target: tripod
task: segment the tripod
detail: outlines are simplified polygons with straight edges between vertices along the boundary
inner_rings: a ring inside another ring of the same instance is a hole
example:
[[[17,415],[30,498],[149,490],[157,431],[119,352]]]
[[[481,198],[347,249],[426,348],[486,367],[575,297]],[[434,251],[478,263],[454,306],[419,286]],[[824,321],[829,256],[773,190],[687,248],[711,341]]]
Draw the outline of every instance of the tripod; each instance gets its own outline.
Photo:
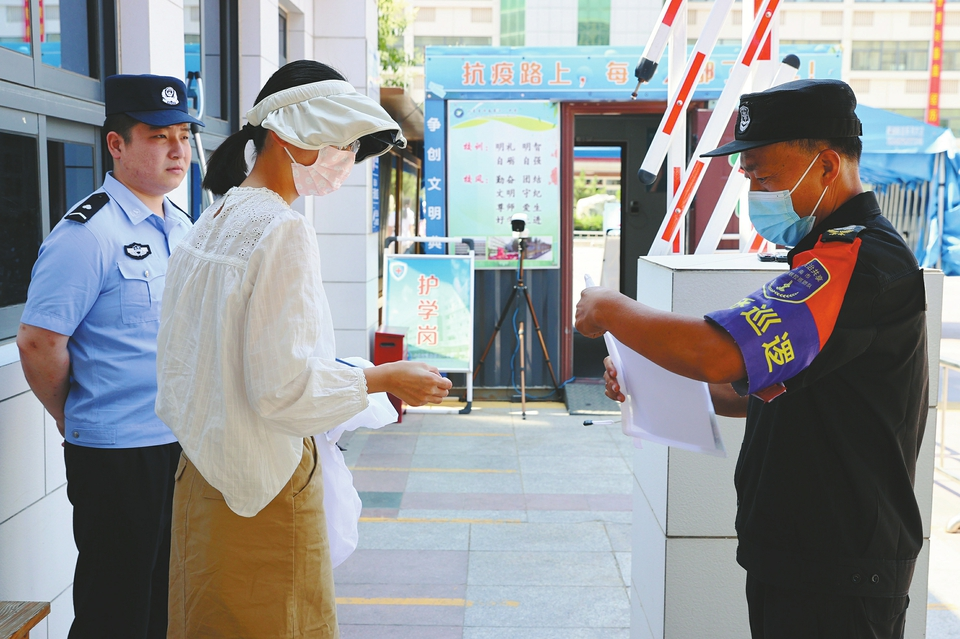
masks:
[[[527,237],[519,237],[519,266],[516,283],[506,303],[503,308],[489,341],[481,357],[473,375],[475,379],[484,363],[485,359],[493,344],[509,311],[521,291],[525,298],[544,356],[555,389],[559,391],[559,384],[553,368],[529,292],[524,280],[524,261]]]

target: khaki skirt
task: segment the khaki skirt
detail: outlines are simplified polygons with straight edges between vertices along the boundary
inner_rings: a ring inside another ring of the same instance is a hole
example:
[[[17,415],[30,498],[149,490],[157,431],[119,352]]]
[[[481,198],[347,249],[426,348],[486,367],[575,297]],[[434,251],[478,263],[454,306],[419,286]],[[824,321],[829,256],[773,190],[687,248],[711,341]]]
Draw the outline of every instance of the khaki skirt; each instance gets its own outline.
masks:
[[[302,458],[297,470],[278,496],[253,518],[240,517],[228,508],[220,492],[211,487],[184,455],[177,470],[172,519],[168,639],[229,638],[339,638],[334,587],[323,505],[322,479],[314,440],[305,438]]]

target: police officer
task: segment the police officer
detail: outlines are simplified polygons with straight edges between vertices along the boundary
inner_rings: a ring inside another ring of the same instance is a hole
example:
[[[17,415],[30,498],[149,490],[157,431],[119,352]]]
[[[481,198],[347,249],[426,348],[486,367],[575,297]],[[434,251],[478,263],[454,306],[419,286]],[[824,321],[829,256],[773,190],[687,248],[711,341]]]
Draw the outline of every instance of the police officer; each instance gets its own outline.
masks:
[[[628,345],[672,372],[711,383],[717,413],[746,417],[745,435],[736,469],[738,562],[745,569],[750,628],[755,639],[872,637],[882,639],[902,638],[910,584],[922,540],[921,519],[913,490],[915,467],[927,412],[928,378],[924,281],[913,254],[881,212],[875,194],[863,190],[859,177],[861,125],[855,113],[856,99],[848,84],[835,80],[802,80],[741,97],[733,142],[704,155],[719,156],[740,152],[740,165],[750,182],[750,217],[759,234],[772,242],[794,248],[788,254],[790,269],[731,307],[697,319],[656,311],[608,289],[586,288],[577,308],[577,329],[593,337],[609,331]],[[615,370],[607,358],[607,396],[624,401]]]
[[[33,272],[17,338],[25,377],[64,437],[68,497],[74,508],[74,533],[78,554],[73,591],[75,616],[69,638],[157,638],[166,636],[170,521],[174,476],[181,450],[172,432],[155,416],[156,380],[156,341],[168,256],[190,227],[190,220],[165,195],[180,185],[190,166],[189,125],[200,122],[188,114],[185,85],[177,78],[150,75],[118,75],[105,80],[106,144],[114,163],[101,188],[71,209],[43,242]]]

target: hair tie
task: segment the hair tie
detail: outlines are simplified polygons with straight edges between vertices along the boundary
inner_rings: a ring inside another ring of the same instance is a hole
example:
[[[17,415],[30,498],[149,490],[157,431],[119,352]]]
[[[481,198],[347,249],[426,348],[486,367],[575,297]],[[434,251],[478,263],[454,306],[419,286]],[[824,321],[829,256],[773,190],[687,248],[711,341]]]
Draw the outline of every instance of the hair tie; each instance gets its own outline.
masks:
[[[252,139],[254,135],[255,130],[257,127],[248,122],[243,125],[241,131],[245,132],[248,137]]]

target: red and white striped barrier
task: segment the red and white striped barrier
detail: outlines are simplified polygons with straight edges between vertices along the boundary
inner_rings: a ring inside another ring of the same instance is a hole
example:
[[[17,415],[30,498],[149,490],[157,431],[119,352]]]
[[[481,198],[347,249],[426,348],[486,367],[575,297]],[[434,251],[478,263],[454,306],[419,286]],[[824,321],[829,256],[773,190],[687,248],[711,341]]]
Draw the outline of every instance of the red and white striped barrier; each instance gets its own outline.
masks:
[[[700,157],[703,153],[716,148],[728,121],[739,101],[740,93],[750,74],[750,68],[768,32],[781,0],[765,0],[754,22],[750,37],[732,68],[726,84],[716,104],[714,111],[703,132],[693,155],[694,159],[685,173],[679,191],[674,195],[648,255],[662,255],[671,253],[672,242],[679,230],[693,197],[698,189],[711,158]]]
[[[715,45],[724,20],[734,0],[716,0],[690,57],[676,91],[668,102],[668,106],[637,175],[643,184],[653,184],[666,155],[673,134],[678,121],[686,112],[690,99],[698,84],[705,65],[711,54]]]
[[[730,219],[731,215],[747,184],[747,180],[739,166],[739,162],[734,167],[720,195],[707,225],[695,250],[695,254],[709,254],[715,252]],[[799,58],[792,54],[785,57],[780,64],[771,84],[772,87],[791,81],[796,77],[800,64]],[[747,252],[747,242],[741,242],[741,252]]]
[[[651,80],[655,73],[669,38],[675,20],[686,0],[668,0],[663,6],[657,22],[657,26],[651,35],[642,53],[635,70],[635,76],[638,80],[637,86],[632,95],[632,99],[636,99],[641,85]]]

